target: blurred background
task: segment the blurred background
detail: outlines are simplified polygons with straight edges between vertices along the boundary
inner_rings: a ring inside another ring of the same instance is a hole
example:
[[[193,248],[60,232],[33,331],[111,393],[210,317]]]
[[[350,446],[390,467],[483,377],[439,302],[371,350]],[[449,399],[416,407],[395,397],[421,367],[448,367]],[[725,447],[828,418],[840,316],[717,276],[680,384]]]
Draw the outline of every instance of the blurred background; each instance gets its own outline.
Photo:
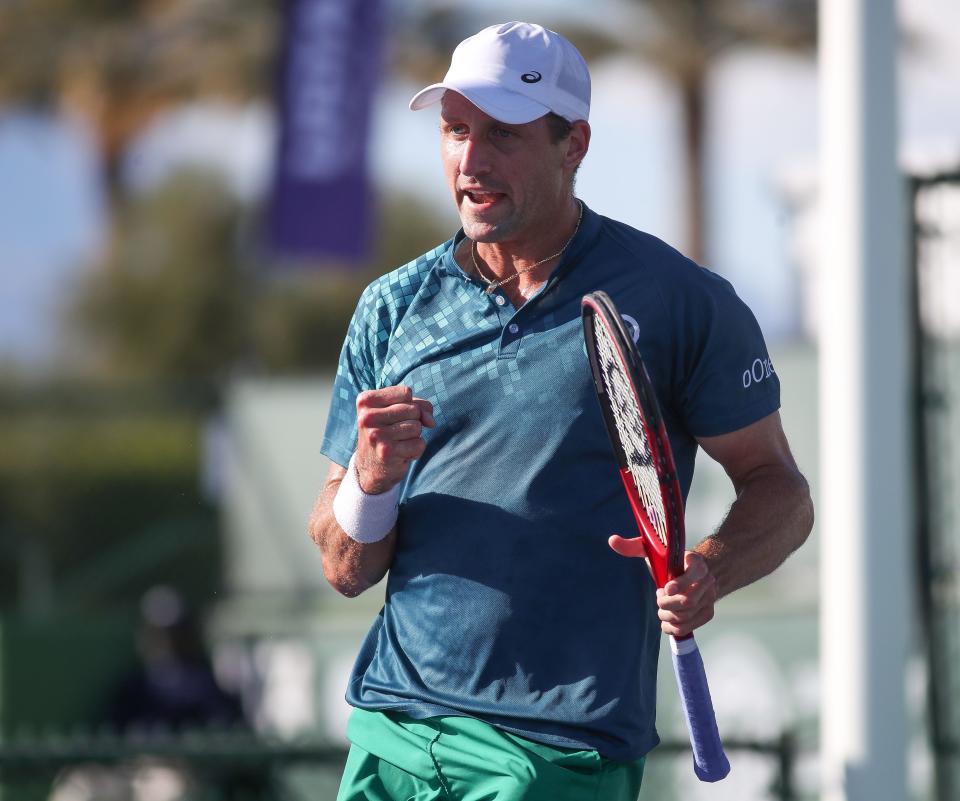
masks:
[[[415,90],[442,77],[455,43],[489,24],[518,18],[542,23],[571,37],[591,64],[593,145],[578,178],[577,194],[595,210],[655,234],[731,280],[761,321],[783,388],[783,419],[801,469],[817,491],[817,285],[830,277],[817,252],[818,107],[815,0],[490,0],[481,6],[436,0],[2,0],[0,24],[0,799],[107,799],[334,798],[345,747],[345,681],[360,641],[382,602],[382,586],[348,602],[327,587],[305,521],[328,466],[319,451],[335,365],[354,303],[368,281],[450,238],[459,226],[439,166],[435,113],[407,111]],[[898,53],[900,162],[910,198],[908,220],[915,287],[917,484],[920,494],[914,553],[920,591],[909,681],[911,797],[941,801],[960,798],[960,693],[957,565],[960,475],[960,9],[954,0],[900,0]],[[658,726],[667,745],[652,754],[641,798],[814,799],[818,791],[818,540],[811,541],[772,577],[726,600],[702,637],[718,714],[735,770],[724,784],[706,789],[693,778],[672,680],[662,682]],[[711,532],[733,497],[723,470],[701,459],[687,513],[691,538]]]

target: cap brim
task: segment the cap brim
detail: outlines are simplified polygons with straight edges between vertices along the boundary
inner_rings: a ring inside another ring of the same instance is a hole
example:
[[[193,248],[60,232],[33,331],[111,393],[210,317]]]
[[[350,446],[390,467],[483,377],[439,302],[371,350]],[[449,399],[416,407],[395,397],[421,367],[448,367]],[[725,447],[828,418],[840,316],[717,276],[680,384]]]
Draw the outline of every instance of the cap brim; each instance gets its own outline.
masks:
[[[423,89],[412,98],[409,104],[410,110],[420,110],[440,101],[447,90],[459,93],[482,111],[497,120],[509,124],[522,124],[534,121],[550,112],[548,107],[523,95],[506,90],[498,85],[490,85],[476,84],[468,86],[456,86],[451,83],[437,83]]]

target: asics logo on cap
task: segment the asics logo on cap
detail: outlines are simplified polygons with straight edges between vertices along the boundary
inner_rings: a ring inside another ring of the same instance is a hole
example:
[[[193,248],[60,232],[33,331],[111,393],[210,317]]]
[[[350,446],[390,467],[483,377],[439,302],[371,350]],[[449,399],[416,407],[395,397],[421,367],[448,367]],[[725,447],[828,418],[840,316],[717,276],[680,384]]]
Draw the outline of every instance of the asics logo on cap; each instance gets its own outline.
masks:
[[[537,83],[542,79],[542,75],[539,72],[533,71],[521,75],[521,80],[526,83]]]

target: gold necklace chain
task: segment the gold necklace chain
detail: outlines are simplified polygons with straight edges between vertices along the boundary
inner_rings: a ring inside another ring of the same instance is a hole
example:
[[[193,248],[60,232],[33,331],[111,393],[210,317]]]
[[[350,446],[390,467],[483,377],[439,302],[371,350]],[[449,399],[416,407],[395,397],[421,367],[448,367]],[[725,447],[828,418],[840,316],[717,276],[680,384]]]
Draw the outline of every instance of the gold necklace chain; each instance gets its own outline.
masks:
[[[490,294],[497,289],[517,278],[522,274],[529,272],[545,263],[562,255],[575,237],[582,221],[583,211],[583,202],[577,201],[580,208],[577,224],[572,235],[558,252],[520,270],[502,280],[489,281],[480,270],[476,256],[476,250],[477,244],[475,240],[471,240],[471,254],[474,270],[480,278],[488,283],[486,294]]]

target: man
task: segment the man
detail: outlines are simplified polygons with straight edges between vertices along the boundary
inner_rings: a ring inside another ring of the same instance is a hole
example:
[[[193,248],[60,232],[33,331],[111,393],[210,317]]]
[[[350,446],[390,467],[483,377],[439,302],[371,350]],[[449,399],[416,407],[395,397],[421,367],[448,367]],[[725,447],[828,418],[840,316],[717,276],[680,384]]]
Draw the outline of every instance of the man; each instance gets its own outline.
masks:
[[[659,240],[592,212],[573,194],[574,176],[589,147],[590,74],[571,43],[538,25],[511,23],[489,27],[458,45],[444,82],[426,88],[410,102],[414,110],[440,102],[440,155],[463,228],[450,241],[371,284],[362,295],[343,348],[322,452],[334,462],[310,520],[328,581],[345,596],[357,595],[389,573],[386,604],[361,649],[349,686],[351,750],[338,799],[525,799],[631,801],[637,797],[646,753],[655,746],[654,695],[660,631],[682,636],[712,619],[716,599],[770,572],[807,537],[813,508],[780,426],[778,378],[771,368],[747,383],[743,372],[770,361],[754,318],[725,281],[690,262]],[[580,328],[580,298],[591,290],[605,289],[628,318],[659,395],[686,495],[698,445],[726,468],[739,496],[718,530],[685,555],[685,573],[657,593],[643,561],[639,541],[610,534],[635,530],[596,402]]]

